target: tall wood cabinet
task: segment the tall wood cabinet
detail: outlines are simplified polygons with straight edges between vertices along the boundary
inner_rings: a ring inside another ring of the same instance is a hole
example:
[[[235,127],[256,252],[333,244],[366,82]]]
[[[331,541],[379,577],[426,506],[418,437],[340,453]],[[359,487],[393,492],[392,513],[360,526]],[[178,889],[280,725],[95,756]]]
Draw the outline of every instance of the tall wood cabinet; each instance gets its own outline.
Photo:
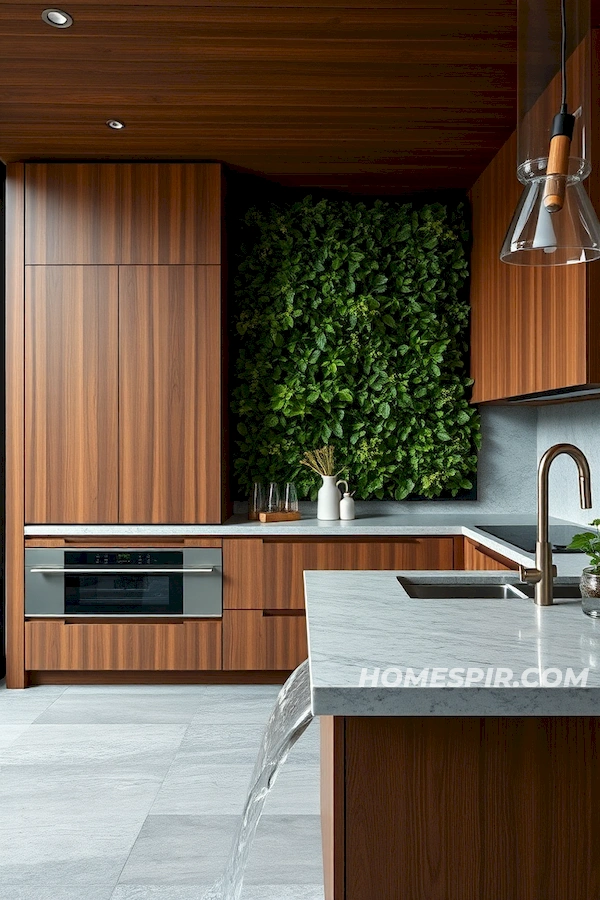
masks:
[[[223,518],[223,443],[222,430],[221,173],[218,164],[50,164],[25,165],[25,422],[26,490],[25,519],[26,523],[220,523]]]
[[[6,317],[7,439],[6,577],[8,636],[8,683],[14,688],[25,684],[23,525],[77,523],[220,524],[229,513],[226,491],[226,452],[223,423],[225,362],[222,248],[222,173],[219,164],[169,163],[13,163],[7,167],[7,310]]]
[[[556,392],[568,399],[570,393],[579,390],[600,393],[600,262],[557,267],[528,267],[505,264],[499,260],[500,248],[523,188],[516,178],[517,145],[515,132],[488,166],[470,192],[473,221],[473,244],[471,260],[471,374],[474,380],[472,402],[480,403],[514,398]],[[600,31],[593,30],[591,41],[592,75],[591,126],[589,130],[592,159],[592,174],[585,183],[596,211],[600,215]]]

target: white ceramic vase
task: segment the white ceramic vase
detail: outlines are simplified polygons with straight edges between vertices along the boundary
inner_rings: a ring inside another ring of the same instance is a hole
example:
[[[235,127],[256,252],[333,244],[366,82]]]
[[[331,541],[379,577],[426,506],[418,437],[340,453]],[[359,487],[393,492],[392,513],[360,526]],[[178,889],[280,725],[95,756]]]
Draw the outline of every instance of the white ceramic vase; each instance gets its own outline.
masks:
[[[320,520],[338,520],[340,512],[340,493],[336,485],[336,476],[321,476],[323,482],[318,492],[317,517]]]

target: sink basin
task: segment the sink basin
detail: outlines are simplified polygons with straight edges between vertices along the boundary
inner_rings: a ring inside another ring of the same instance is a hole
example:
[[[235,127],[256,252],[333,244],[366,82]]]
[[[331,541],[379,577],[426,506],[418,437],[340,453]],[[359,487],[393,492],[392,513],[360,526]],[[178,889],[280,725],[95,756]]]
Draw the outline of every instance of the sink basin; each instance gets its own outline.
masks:
[[[398,582],[411,598],[422,599],[486,599],[497,600],[518,598],[519,599],[527,599],[527,595],[513,584],[505,584],[501,583],[489,584],[428,582],[414,581],[398,575]]]
[[[485,583],[481,584],[457,582],[453,583],[416,581],[398,575],[397,580],[409,596],[416,599],[474,599],[493,600],[516,599],[532,599],[534,595],[534,585],[518,583]],[[571,585],[555,585],[553,592],[554,599],[582,599],[578,584]]]
[[[560,585],[555,584],[553,588],[553,599],[574,599],[581,600],[581,592],[578,584]],[[519,583],[518,588],[528,597],[532,599],[534,597],[535,589],[534,585]]]

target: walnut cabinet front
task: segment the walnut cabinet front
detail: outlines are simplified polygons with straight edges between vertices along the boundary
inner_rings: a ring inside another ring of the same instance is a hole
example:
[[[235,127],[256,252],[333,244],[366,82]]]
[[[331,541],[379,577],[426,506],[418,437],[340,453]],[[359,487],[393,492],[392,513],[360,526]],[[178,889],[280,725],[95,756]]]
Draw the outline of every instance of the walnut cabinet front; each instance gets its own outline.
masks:
[[[220,266],[35,266],[26,268],[25,343],[25,482],[27,523],[220,523],[223,516],[220,472],[222,465],[221,406],[221,313]]]
[[[21,172],[25,211],[23,219],[24,342],[14,348],[24,380],[25,458],[25,524],[95,523],[220,523],[224,517],[224,442],[222,420],[223,329],[221,295],[221,167],[213,164],[111,164],[31,163]]]
[[[290,670],[306,658],[307,650],[303,576],[304,570],[369,570],[454,569],[454,543],[463,539],[422,537],[337,539],[315,537],[304,539],[249,538],[229,539],[223,541],[224,589],[223,651],[223,668],[227,670]]]

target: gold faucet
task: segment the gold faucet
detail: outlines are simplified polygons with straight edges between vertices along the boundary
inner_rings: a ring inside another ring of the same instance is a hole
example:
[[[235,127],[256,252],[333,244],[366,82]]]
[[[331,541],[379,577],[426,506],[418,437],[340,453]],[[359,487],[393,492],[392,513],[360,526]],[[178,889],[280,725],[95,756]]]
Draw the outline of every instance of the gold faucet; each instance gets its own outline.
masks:
[[[590,468],[587,459],[581,450],[572,444],[560,443],[549,448],[541,457],[538,469],[537,524],[537,534],[535,568],[520,567],[520,577],[522,582],[535,584],[535,604],[543,606],[553,605],[553,580],[557,572],[552,560],[552,546],[548,539],[549,535],[549,471],[552,463],[559,455],[567,454],[574,460],[578,468],[579,476],[580,504],[582,509],[587,509],[592,507]]]

